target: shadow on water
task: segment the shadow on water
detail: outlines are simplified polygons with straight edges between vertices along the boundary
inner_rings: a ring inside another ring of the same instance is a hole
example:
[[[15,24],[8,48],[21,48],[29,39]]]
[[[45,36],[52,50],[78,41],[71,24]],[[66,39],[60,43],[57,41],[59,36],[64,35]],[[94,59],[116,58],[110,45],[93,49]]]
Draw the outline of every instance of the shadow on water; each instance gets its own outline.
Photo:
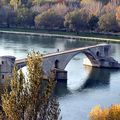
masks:
[[[109,87],[110,83],[110,78],[112,73],[113,74],[119,72],[120,72],[120,69],[116,69],[102,68],[94,68],[86,66],[85,65],[85,70],[90,72],[89,73],[89,74],[87,78],[81,87],[80,91],[84,90],[82,89],[92,88]]]
[[[82,89],[98,87],[104,87],[102,86],[107,87],[109,85],[110,81],[110,76],[112,71],[111,70],[102,68],[103,69],[97,68],[85,67],[85,70],[88,71],[89,69],[89,74],[87,78],[81,88]]]
[[[99,68],[85,67],[86,72],[88,72],[88,76],[87,78],[81,86],[80,84],[80,88],[76,91],[80,91],[80,92],[85,89],[92,88],[108,87],[109,87],[110,83],[110,78],[111,74],[118,72],[120,72],[119,68],[118,70],[116,69],[109,69],[103,68],[101,69]],[[71,91],[69,90],[67,86],[67,82],[57,82],[55,89],[55,95],[59,96],[59,97],[63,96],[67,94],[71,94]]]
[[[60,97],[66,95],[66,94],[70,94],[70,92],[67,88],[67,82],[57,82],[55,88],[54,93],[55,95]]]

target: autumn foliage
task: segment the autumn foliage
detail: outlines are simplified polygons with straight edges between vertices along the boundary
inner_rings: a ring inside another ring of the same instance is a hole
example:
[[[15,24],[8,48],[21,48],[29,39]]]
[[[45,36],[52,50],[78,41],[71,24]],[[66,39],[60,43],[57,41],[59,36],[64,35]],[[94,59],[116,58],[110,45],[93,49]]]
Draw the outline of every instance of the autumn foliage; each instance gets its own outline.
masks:
[[[91,111],[90,114],[90,120],[120,120],[120,105],[118,104],[114,105],[111,106],[111,107],[103,109],[99,106],[94,107]]]
[[[88,31],[107,32],[120,32],[120,0],[0,0],[0,27],[25,28],[27,28],[51,30],[65,31],[66,30],[73,31],[77,33],[81,31],[82,30]],[[105,14],[106,16],[107,14],[111,14],[115,17],[112,17],[112,18],[114,22],[118,26],[114,26],[110,19],[105,18]],[[82,21],[82,24],[84,24],[84,27],[81,27],[81,20],[79,20],[84,18],[84,17],[86,13],[89,17],[88,21]],[[111,23],[109,29],[109,25],[103,24],[105,23],[98,24],[99,21],[102,21],[106,23]],[[76,11],[83,11],[83,10],[85,11],[79,14],[81,15],[76,14]],[[71,25],[67,26],[63,23],[69,23]],[[100,19],[104,17],[104,21]],[[70,23],[70,22],[73,18],[73,22]],[[103,27],[108,29],[100,29],[103,28]],[[89,26],[89,23],[93,23],[91,24]],[[70,16],[68,15],[72,14],[71,13],[73,14]],[[69,19],[68,20],[68,16],[69,16]],[[67,15],[67,20],[66,18]]]
[[[27,78],[25,78],[23,73],[21,69],[18,73],[17,71],[17,67],[14,67],[13,76],[10,80],[11,80],[10,84],[7,84],[6,82],[6,87],[3,95],[2,96],[2,105],[3,111],[1,111],[0,116],[3,120],[5,119],[6,120],[56,120],[58,119],[60,110],[59,109],[59,105],[57,101],[52,95],[53,95],[53,91],[55,84],[54,74],[52,72],[51,75],[47,78],[49,79],[44,79],[44,73],[42,69],[42,55],[38,53],[33,52],[33,53],[28,55],[27,60],[27,67],[28,71]]]

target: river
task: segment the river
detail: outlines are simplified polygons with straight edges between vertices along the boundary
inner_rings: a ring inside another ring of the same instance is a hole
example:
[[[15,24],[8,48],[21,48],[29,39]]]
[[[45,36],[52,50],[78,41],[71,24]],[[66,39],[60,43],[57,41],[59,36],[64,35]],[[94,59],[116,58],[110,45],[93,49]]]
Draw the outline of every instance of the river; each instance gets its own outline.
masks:
[[[120,103],[120,70],[108,69],[103,69],[87,67],[83,66],[83,60],[86,56],[84,54],[80,53],[81,54],[76,55],[69,63],[66,68],[68,72],[68,78],[67,83],[57,83],[56,86],[55,90],[55,94],[58,98],[60,104],[62,120],[88,120],[90,111],[94,106],[99,105],[103,108],[106,107],[110,106],[112,104],[116,104]],[[61,51],[74,48],[87,46],[90,45],[98,44],[100,42],[85,41],[59,38],[45,37],[26,35],[3,34],[2,34],[0,34],[0,44],[1,42],[0,51],[0,56],[5,55],[9,55],[16,56],[16,59],[22,58],[26,57],[29,52],[33,50],[35,51],[39,51],[44,54],[54,52],[58,49]],[[113,44],[109,43],[113,46],[112,47],[110,52],[113,57],[120,62],[120,44]]]

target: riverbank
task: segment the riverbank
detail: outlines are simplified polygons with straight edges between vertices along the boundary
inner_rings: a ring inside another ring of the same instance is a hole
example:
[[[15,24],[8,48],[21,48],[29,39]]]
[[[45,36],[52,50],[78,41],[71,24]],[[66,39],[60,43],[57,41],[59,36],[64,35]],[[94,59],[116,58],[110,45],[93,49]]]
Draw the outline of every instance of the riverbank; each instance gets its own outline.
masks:
[[[1,30],[0,28],[0,33],[12,34],[27,35],[38,36],[47,37],[45,36],[50,37],[55,37],[62,38],[71,39],[75,40],[73,39],[82,40],[96,41],[101,42],[113,42],[120,43],[120,35],[118,32],[117,34],[113,33],[95,33],[91,32],[93,33],[81,32],[78,36],[78,34],[72,32],[68,32],[54,31],[39,30],[23,29],[6,29],[2,28]]]

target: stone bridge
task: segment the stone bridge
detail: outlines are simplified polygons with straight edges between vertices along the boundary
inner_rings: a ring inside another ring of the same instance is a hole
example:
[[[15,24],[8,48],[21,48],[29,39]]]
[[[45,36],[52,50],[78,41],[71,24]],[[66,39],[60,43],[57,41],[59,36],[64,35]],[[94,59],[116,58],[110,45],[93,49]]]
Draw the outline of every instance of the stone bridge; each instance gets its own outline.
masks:
[[[99,45],[95,45],[86,47],[71,49],[72,50],[61,51],[53,53],[43,55],[43,69],[46,75],[48,75],[50,71],[51,70],[55,69],[60,71],[64,71],[65,69],[65,68],[71,59],[76,55],[80,53],[84,53],[87,57],[87,58],[84,62],[85,65],[88,65],[96,67],[101,67],[116,68],[120,68],[120,64],[115,60],[111,57],[109,55],[111,46],[108,44],[97,44]],[[19,69],[25,66],[26,66],[26,58],[24,59],[20,59],[15,61],[15,57],[8,56],[4,56],[8,62],[5,62],[10,64],[9,71],[3,71],[4,72],[8,72],[10,73],[14,64],[14,61],[17,64],[18,68]],[[9,67],[7,66],[3,65],[6,67]],[[2,72],[2,70],[0,71]]]

